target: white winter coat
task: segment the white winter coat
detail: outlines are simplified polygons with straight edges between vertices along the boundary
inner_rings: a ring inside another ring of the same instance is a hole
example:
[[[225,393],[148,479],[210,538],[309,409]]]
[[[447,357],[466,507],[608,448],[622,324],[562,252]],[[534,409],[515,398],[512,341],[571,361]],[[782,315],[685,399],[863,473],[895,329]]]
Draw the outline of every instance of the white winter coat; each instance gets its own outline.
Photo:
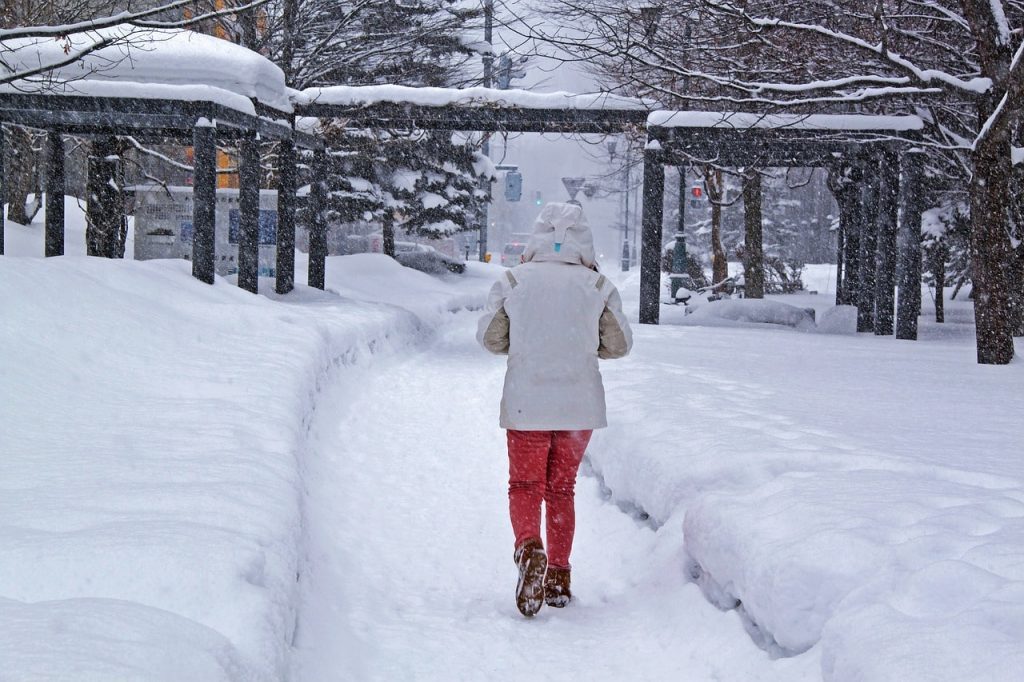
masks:
[[[508,271],[491,289],[486,313],[479,322],[477,339],[490,352],[509,355],[499,418],[501,427],[516,430],[589,430],[607,426],[604,390],[597,360],[624,357],[632,346],[631,330],[623,315],[620,297],[612,282],[594,270],[595,260],[592,236],[579,205],[551,203],[542,210],[524,254],[525,263]]]

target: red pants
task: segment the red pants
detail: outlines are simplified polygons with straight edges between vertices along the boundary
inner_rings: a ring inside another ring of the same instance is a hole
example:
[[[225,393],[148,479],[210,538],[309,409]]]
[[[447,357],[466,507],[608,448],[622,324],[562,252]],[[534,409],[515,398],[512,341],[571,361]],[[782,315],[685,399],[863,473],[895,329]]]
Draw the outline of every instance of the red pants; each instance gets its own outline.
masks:
[[[541,502],[545,502],[548,565],[568,569],[575,527],[574,492],[577,473],[593,431],[525,431],[507,430],[507,437],[510,467],[509,494],[510,514],[517,547],[528,538],[540,538]]]

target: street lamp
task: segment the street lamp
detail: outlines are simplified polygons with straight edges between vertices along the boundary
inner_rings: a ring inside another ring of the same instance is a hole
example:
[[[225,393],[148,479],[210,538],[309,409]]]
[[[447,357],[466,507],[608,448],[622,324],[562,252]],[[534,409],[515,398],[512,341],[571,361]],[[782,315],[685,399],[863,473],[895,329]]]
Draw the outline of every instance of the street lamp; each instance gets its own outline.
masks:
[[[687,187],[686,176],[688,167],[680,165],[678,188],[679,193],[678,210],[678,221],[673,254],[672,271],[670,279],[671,285],[671,294],[674,299],[677,292],[682,285],[685,278],[687,267],[687,259],[685,229],[685,211]]]
[[[621,256],[621,267],[623,272],[628,272],[631,264],[631,257],[629,241],[629,175],[630,173],[628,147],[627,145],[627,153],[623,160],[623,189],[624,205],[623,224],[623,240]],[[611,139],[605,142],[610,156],[610,161],[615,162],[617,144],[617,140]]]

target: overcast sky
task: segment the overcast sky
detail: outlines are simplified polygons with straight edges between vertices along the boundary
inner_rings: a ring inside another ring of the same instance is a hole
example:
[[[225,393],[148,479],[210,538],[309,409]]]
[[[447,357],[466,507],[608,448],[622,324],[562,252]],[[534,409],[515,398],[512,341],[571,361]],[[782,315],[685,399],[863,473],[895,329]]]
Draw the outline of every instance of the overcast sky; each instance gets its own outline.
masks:
[[[523,199],[519,206],[504,204],[502,183],[495,186],[495,203],[492,207],[492,220],[510,225],[512,232],[529,232],[538,209],[535,203],[535,193],[539,190],[544,201],[566,201],[569,197],[561,182],[562,177],[603,175],[609,171],[606,146],[601,139],[591,136],[590,145],[555,135],[521,134],[509,139],[507,150],[501,137],[492,138],[491,157],[496,162],[519,165],[523,178]],[[526,77],[513,82],[513,86],[539,92],[565,91],[570,92],[592,92],[598,89],[593,78],[578,65],[562,64],[554,59],[532,57],[526,65]],[[577,198],[582,203],[594,232],[597,250],[605,254],[606,268],[616,261],[621,251],[621,233],[618,228],[621,221],[620,197],[616,195],[604,200],[589,200],[581,194]],[[510,44],[514,46],[521,40],[510,31],[496,27],[494,36],[495,52],[499,54]],[[489,247],[493,252],[503,245],[492,240]],[[535,13],[535,17],[543,18],[543,13]],[[523,3],[515,2],[517,10]]]

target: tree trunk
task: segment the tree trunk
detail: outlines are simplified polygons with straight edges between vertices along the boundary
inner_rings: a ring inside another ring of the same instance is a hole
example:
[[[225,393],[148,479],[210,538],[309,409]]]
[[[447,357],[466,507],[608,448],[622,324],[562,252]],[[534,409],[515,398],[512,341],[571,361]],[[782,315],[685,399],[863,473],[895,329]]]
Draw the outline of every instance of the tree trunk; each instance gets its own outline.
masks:
[[[1017,337],[1024,336],[1024,244],[1019,244],[1013,251],[1011,258],[1011,329],[1012,334]],[[1011,167],[1010,204],[1011,225],[1016,229],[1016,238],[1024,241],[1024,163],[1019,163]],[[1017,147],[1024,147],[1024,114],[1020,114],[1015,125],[1015,138],[1012,144]]]
[[[395,242],[394,219],[386,209],[382,222],[382,245],[383,253],[394,258],[395,252]]]
[[[105,137],[96,141],[88,161],[86,242],[88,255],[109,258],[122,258],[124,254],[126,231],[121,163],[118,157],[118,143],[115,137]]]
[[[979,364],[1008,364],[1015,355],[1011,325],[1010,263],[1013,252],[1009,237],[1009,184],[1011,168],[1008,154],[1009,140],[1008,130],[1003,126],[991,130],[980,142],[972,155],[973,171],[971,194],[971,248],[973,295],[976,324],[977,356]]]
[[[711,220],[712,276],[712,283],[717,284],[728,278],[728,263],[725,249],[721,239],[721,202],[724,194],[723,177],[720,169],[705,168],[705,182],[712,211]]]
[[[8,207],[8,219],[12,222],[24,225],[30,224],[41,206],[41,199],[37,193],[33,207],[28,208],[28,196],[38,190],[38,155],[33,148],[31,133],[22,127],[12,126],[9,130],[9,152],[7,168],[9,172]]]
[[[944,240],[940,240],[933,252],[931,267],[935,283],[935,317],[937,323],[944,323],[944,291],[946,284],[946,265],[948,258],[948,246]]]
[[[744,265],[745,281],[745,298],[764,299],[765,287],[763,248],[762,201],[762,177],[756,170],[743,178],[743,191],[745,234]]]

